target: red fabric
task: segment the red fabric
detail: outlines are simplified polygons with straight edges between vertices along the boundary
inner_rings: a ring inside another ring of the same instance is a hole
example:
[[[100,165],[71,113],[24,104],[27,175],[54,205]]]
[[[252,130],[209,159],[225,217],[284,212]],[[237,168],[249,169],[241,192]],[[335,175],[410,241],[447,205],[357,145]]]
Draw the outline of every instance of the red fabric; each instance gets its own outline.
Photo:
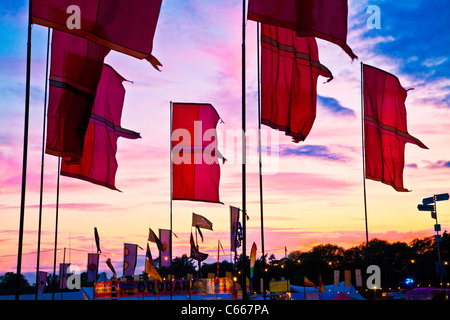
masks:
[[[304,0],[249,0],[248,19],[277,26],[291,29],[297,32],[297,36],[308,37],[316,37],[337,44],[353,59],[358,58],[346,43],[347,39],[347,31],[348,5],[347,0]]]
[[[316,114],[317,90],[317,81],[319,75],[332,79],[332,73],[319,62],[317,42],[313,37],[298,37],[294,31],[287,29],[265,24],[261,24],[261,123],[275,129],[282,130],[296,142],[305,140],[311,129],[315,120]]]
[[[221,203],[219,197],[220,167],[218,161],[220,154],[217,149],[217,145],[216,126],[220,118],[213,106],[209,104],[174,103],[172,114],[172,179],[173,183],[172,200],[184,200],[214,202]]]
[[[32,23],[71,33],[87,38],[101,45],[137,58],[151,60],[155,58],[151,55],[153,44],[153,39],[161,6],[162,0],[39,0],[32,0]],[[68,22],[73,14],[71,10],[67,13],[68,6],[74,5],[79,6],[81,19],[80,29],[68,29]]]
[[[366,178],[382,182],[392,186],[396,191],[403,192],[409,191],[403,187],[404,154],[406,142],[413,143],[424,149],[428,149],[423,143],[408,133],[407,126],[407,117],[405,103],[407,92],[401,85],[397,77],[375,67],[363,65],[364,115],[365,153]]]
[[[46,153],[62,157],[73,157],[75,162],[82,157],[85,136],[92,110],[98,85],[103,67],[104,57],[108,54],[109,50],[86,39],[55,30],[52,37],[52,46],[48,111]]]
[[[129,130],[126,130],[120,127],[123,106],[125,94],[125,89],[122,84],[125,79],[121,76],[109,65],[105,65],[97,91],[89,125],[85,138],[83,154],[80,163],[72,163],[69,158],[64,158],[61,168],[61,175],[76,178],[117,190],[115,186],[115,177],[118,166],[116,159],[117,145],[117,140],[119,136],[130,138],[140,138],[139,134]]]

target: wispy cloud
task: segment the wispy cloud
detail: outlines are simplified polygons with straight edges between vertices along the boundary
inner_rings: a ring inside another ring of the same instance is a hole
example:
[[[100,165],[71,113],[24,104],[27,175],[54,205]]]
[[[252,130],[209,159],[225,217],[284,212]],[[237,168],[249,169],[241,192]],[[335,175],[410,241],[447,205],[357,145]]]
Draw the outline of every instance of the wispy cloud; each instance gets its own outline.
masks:
[[[349,158],[343,154],[331,152],[329,147],[321,145],[301,145],[297,147],[292,147],[282,146],[280,154],[283,156],[300,156],[316,158],[324,160],[333,161],[344,162],[348,160]]]

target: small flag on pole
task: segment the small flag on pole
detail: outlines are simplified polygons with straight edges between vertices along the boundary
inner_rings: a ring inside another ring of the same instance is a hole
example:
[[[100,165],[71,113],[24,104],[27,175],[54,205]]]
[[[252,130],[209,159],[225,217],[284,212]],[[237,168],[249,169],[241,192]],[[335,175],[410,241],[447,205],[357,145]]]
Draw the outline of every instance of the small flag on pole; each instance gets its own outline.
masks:
[[[156,243],[157,247],[159,251],[165,251],[166,249],[161,242],[160,239],[159,239],[151,228],[149,228],[149,232],[148,241],[155,243]]]
[[[62,289],[66,289],[67,287],[67,279],[68,275],[67,270],[69,268],[70,264],[68,263],[61,263],[60,266],[60,275],[59,288]]]
[[[319,293],[321,294],[325,291],[325,287],[321,276],[319,273]]]
[[[311,286],[315,288],[316,290],[318,287],[316,285],[305,276],[304,277],[304,285],[307,286]]]
[[[146,260],[145,265],[145,271],[149,277],[151,277],[156,281],[158,280],[162,282],[162,280],[159,274],[154,267],[150,249],[148,242],[147,244]]]
[[[213,230],[213,227],[212,222],[207,219],[203,216],[198,214],[193,213],[192,220],[192,226],[209,230]]]
[[[99,254],[97,253],[88,253],[88,257],[87,274],[87,281],[90,282],[96,282],[97,280],[98,270],[99,258]]]
[[[44,293],[46,282],[47,284],[47,272],[41,271],[39,271],[39,291],[41,294]]]
[[[135,244],[125,243],[124,246],[124,254],[123,275],[126,276],[133,276],[134,274],[135,269],[137,260],[137,250],[138,246]]]
[[[117,274],[113,266],[110,258],[107,258],[106,263],[110,270],[112,271],[114,279],[117,279]]]
[[[100,240],[97,228],[95,226],[94,228],[94,235],[97,249],[97,253],[101,253],[102,252],[100,248]]]
[[[171,230],[163,229],[159,229],[159,233],[160,239],[162,246],[165,249],[160,251],[160,265],[164,267],[169,267],[171,264]]]

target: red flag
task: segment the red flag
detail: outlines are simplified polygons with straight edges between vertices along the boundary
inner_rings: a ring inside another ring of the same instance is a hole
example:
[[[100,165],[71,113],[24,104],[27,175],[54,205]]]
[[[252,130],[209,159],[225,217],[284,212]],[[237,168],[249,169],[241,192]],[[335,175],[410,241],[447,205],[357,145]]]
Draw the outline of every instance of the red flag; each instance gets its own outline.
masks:
[[[348,5],[347,0],[295,0],[249,0],[248,15],[248,19],[272,25],[291,29],[297,32],[297,36],[308,37],[314,37],[329,41],[338,45],[353,59],[358,58],[346,43],[347,39],[347,31]]]
[[[299,37],[291,30],[262,23],[261,48],[261,123],[275,129],[282,130],[296,142],[305,140],[311,129],[316,118],[317,85],[318,75],[328,77],[330,82],[333,77],[330,71],[319,62],[317,42],[313,37]]]
[[[111,66],[105,64],[98,87],[88,129],[86,133],[83,154],[80,163],[72,163],[69,158],[65,158],[61,167],[61,175],[88,181],[92,183],[104,186],[113,190],[118,190],[115,186],[115,177],[118,166],[116,158],[117,146],[117,140],[119,136],[135,139],[140,137],[139,133],[124,129],[120,125],[125,93],[122,83],[125,79],[118,74]]]
[[[162,0],[62,0],[33,0],[31,9],[32,23],[71,33],[88,39],[110,49],[141,59],[148,59],[156,69],[160,64],[151,54],[153,46],[153,41]],[[75,25],[74,21],[79,23]]]
[[[111,51],[86,39],[63,32],[54,30],[52,38],[49,100],[48,105],[48,115],[46,149],[46,153],[61,157],[71,157],[73,161],[79,161],[82,155],[86,132],[88,127],[99,81],[102,73],[104,57]]]
[[[403,192],[409,191],[403,187],[404,154],[406,142],[415,144],[424,149],[428,149],[422,142],[408,133],[407,126],[407,116],[405,102],[407,95],[407,91],[401,85],[399,80],[396,76],[374,67],[367,65],[363,65],[364,126],[366,178],[381,182],[392,186],[396,191]]]
[[[211,202],[221,203],[219,197],[220,167],[218,161],[219,156],[223,158],[217,148],[217,143],[216,126],[220,117],[212,105],[205,104],[174,103],[172,114],[172,179],[173,183],[172,200],[185,200]]]

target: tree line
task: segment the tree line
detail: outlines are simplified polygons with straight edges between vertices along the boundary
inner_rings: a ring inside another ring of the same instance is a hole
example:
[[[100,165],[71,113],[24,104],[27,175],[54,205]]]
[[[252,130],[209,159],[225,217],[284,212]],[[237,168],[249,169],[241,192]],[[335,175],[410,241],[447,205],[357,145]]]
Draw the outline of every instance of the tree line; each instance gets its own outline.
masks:
[[[350,270],[361,269],[363,278],[363,287],[365,287],[365,271],[369,265],[376,265],[380,268],[382,291],[388,291],[402,289],[410,289],[417,286],[427,286],[440,287],[440,278],[437,274],[436,265],[438,258],[438,250],[434,237],[426,237],[422,239],[417,238],[408,243],[399,241],[391,243],[385,240],[375,238],[369,241],[369,245],[363,244],[346,249],[340,246],[328,243],[315,246],[311,250],[303,252],[298,250],[288,252],[282,259],[276,259],[274,255],[265,255],[264,260],[265,270],[263,270],[263,257],[257,257],[254,270],[253,291],[262,292],[260,285],[260,279],[265,276],[265,290],[269,290],[269,282],[273,280],[288,279],[292,285],[304,286],[304,275],[318,286],[319,274],[326,286],[334,283],[334,270],[340,270],[342,282],[344,270]],[[177,279],[185,278],[190,273],[195,278],[206,278],[210,274],[217,274],[217,263],[201,263],[199,270],[198,262],[185,255],[173,259],[171,268],[167,267],[159,267],[158,271],[162,278],[166,278],[171,274]],[[236,263],[225,260],[219,263],[219,277],[225,277],[228,271],[241,284],[242,255],[238,255]],[[0,294],[15,294],[17,275],[12,272],[8,272],[0,277]],[[442,235],[439,247],[441,260],[445,265],[446,273],[448,268],[450,245],[450,236],[446,230]],[[35,292],[35,284],[31,285],[25,277],[21,275],[20,282],[22,294]],[[48,274],[46,291],[53,292],[53,275]],[[87,282],[87,275],[84,271],[81,275],[81,286],[93,286],[92,282]],[[449,287],[450,279],[446,274],[443,278],[443,287]],[[55,292],[59,292],[59,277],[55,277]],[[247,271],[250,266],[248,256],[246,262]],[[158,266],[158,257],[155,261],[155,266]],[[141,277],[145,279],[147,275],[143,273]],[[354,275],[351,282],[355,285]],[[404,280],[411,278],[413,282]]]

